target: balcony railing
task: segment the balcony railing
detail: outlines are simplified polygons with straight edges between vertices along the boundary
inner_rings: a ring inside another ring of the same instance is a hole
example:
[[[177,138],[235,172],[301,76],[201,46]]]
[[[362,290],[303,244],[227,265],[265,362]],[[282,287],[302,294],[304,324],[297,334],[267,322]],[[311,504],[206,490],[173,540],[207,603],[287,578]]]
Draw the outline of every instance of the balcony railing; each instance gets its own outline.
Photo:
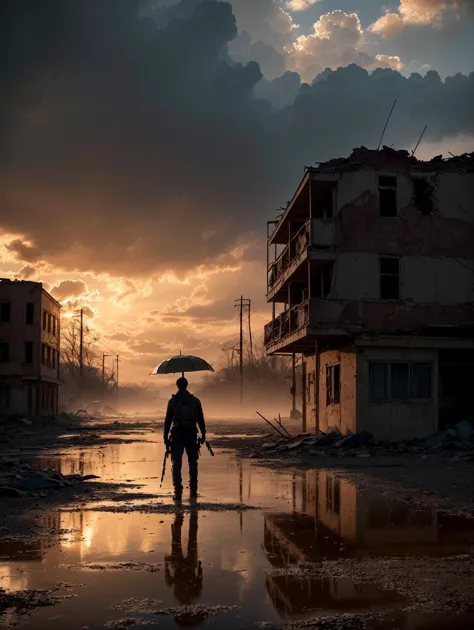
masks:
[[[306,250],[310,244],[310,220],[308,220],[295,235],[290,242],[284,249],[276,260],[268,265],[268,290],[273,289],[276,284],[286,270],[291,266],[292,262]]]
[[[266,346],[276,343],[282,340],[286,337],[296,332],[309,325],[309,300],[306,301],[291,308],[284,312],[271,322],[265,326],[264,341]]]

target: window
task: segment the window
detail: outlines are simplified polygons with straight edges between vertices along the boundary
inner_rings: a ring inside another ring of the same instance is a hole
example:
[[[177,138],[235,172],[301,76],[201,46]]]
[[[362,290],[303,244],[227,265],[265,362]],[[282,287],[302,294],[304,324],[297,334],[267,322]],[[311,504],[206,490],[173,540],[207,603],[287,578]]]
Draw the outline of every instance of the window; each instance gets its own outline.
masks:
[[[0,305],[0,322],[5,323],[6,323],[10,322],[11,312],[11,306],[10,302],[2,302]]]
[[[41,353],[41,362],[43,366],[46,365],[46,344],[42,344]]]
[[[46,363],[47,367],[51,367],[52,362],[51,355],[52,348],[49,346],[47,346],[46,349],[47,354],[46,359]]]
[[[333,263],[328,263],[315,268],[311,278],[311,297],[326,297],[332,292]]]
[[[340,403],[340,364],[335,364],[337,365],[326,366],[326,406]]]
[[[48,313],[47,322],[47,329],[48,333],[51,333],[52,329],[52,315]]]
[[[0,408],[6,409],[10,408],[11,400],[11,385],[8,383],[0,383]]]
[[[29,364],[33,363],[33,343],[31,342],[25,342],[25,363]]]
[[[0,362],[3,363],[9,362],[10,358],[9,349],[9,343],[7,342],[0,342]]]
[[[432,366],[428,363],[413,363],[410,367],[410,398],[415,399],[432,399]]]
[[[47,311],[43,310],[43,330],[46,331],[47,329],[47,325],[48,315]]]
[[[380,258],[380,296],[382,300],[400,300],[400,262],[398,258]]]
[[[396,400],[406,400],[409,398],[408,391],[409,382],[408,363],[392,363],[390,370],[390,385],[391,399]]]
[[[397,192],[397,176],[379,176],[378,179],[379,201],[379,216],[386,218],[396,218],[398,215]]]
[[[26,324],[34,324],[34,303],[27,303],[26,306],[26,315],[25,320]]]
[[[432,400],[432,364],[428,363],[389,362],[369,362],[369,399],[373,402],[379,402],[421,400]]]
[[[56,351],[53,347],[52,352],[52,368],[55,369],[56,367]]]
[[[55,337],[56,335],[56,324],[57,320],[55,316],[53,314],[52,319],[52,333]]]
[[[371,401],[378,402],[386,401],[389,397],[388,390],[388,363],[370,362],[369,365],[369,397]]]

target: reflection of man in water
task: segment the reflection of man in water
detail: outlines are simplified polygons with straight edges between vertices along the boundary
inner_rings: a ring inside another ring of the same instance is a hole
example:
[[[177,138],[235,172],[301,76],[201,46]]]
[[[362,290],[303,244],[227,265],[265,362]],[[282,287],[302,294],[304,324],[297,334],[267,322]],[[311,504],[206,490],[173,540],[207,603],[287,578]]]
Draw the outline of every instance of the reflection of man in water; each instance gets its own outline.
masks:
[[[187,550],[187,556],[184,558],[182,547],[182,527],[184,519],[184,515],[180,512],[176,513],[174,524],[172,524],[172,546],[171,555],[165,556],[165,581],[168,586],[174,586],[174,595],[181,605],[190,605],[201,596],[203,581],[202,565],[198,558],[197,544],[198,514],[195,510],[191,512],[189,526],[189,534]]]

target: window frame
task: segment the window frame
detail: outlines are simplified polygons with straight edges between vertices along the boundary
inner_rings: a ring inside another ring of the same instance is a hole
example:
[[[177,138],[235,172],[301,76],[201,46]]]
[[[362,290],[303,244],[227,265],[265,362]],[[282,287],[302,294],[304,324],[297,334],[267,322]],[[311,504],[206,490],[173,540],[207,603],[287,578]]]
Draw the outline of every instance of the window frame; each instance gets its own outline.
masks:
[[[0,323],[10,323],[12,319],[12,306],[10,301],[9,300],[5,300],[0,302]],[[7,309],[8,318],[4,319],[3,316],[3,306],[7,307],[6,311]]]
[[[341,362],[330,364],[326,364],[326,406],[339,405],[341,400]],[[338,386],[336,389],[335,385],[336,381],[335,376],[336,372],[336,368],[338,368],[337,372],[338,374]]]
[[[401,300],[401,258],[396,256],[378,256],[379,266],[379,300],[385,302],[391,302],[389,301],[397,302]],[[386,298],[382,297],[382,277],[398,277],[398,298]],[[382,272],[382,260],[394,260],[398,261],[398,274]]]
[[[379,172],[377,175],[377,184],[378,206],[378,214],[379,218],[386,219],[399,219],[398,192],[398,177],[396,174]],[[396,216],[389,216],[381,214],[381,198],[380,191],[383,190],[395,190]],[[385,177],[386,178],[393,178],[395,181],[395,186],[391,185],[381,185],[380,180]]]
[[[368,380],[368,399],[370,404],[379,404],[396,403],[400,404],[415,403],[419,402],[424,403],[433,403],[434,399],[434,361],[416,361],[412,360],[408,361],[398,360],[375,360],[367,359],[368,369],[368,373],[370,373],[370,364],[385,364],[387,367],[387,398],[383,399],[378,399],[371,396],[370,385],[370,377]],[[430,397],[425,398],[415,397],[411,395],[412,366],[421,365],[430,367]],[[402,364],[407,365],[408,376],[407,391],[407,398],[392,398],[392,365],[398,365]]]
[[[0,354],[0,363],[9,363],[11,359],[10,358],[10,342],[6,341],[7,342],[4,341],[0,342],[0,345],[5,346],[6,352],[5,356],[7,357],[4,359],[3,359]]]
[[[25,341],[24,352],[25,352],[24,357],[24,363],[28,365],[29,365],[33,364],[34,360],[34,343],[30,341]],[[31,348],[31,360],[29,360],[28,354],[27,347]]]
[[[25,305],[25,324],[28,325],[34,325],[35,313],[35,306],[34,302],[27,302]],[[31,322],[29,316],[31,310]]]

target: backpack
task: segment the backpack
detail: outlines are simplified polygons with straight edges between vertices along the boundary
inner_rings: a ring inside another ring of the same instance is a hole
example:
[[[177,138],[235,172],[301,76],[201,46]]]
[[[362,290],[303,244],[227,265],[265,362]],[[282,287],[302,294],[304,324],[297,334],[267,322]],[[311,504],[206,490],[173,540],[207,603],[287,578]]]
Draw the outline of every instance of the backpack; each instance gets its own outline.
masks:
[[[196,428],[197,420],[197,411],[195,403],[195,399],[191,396],[189,402],[180,400],[175,400],[175,405],[173,417],[173,423],[176,428],[185,430],[194,429]]]

